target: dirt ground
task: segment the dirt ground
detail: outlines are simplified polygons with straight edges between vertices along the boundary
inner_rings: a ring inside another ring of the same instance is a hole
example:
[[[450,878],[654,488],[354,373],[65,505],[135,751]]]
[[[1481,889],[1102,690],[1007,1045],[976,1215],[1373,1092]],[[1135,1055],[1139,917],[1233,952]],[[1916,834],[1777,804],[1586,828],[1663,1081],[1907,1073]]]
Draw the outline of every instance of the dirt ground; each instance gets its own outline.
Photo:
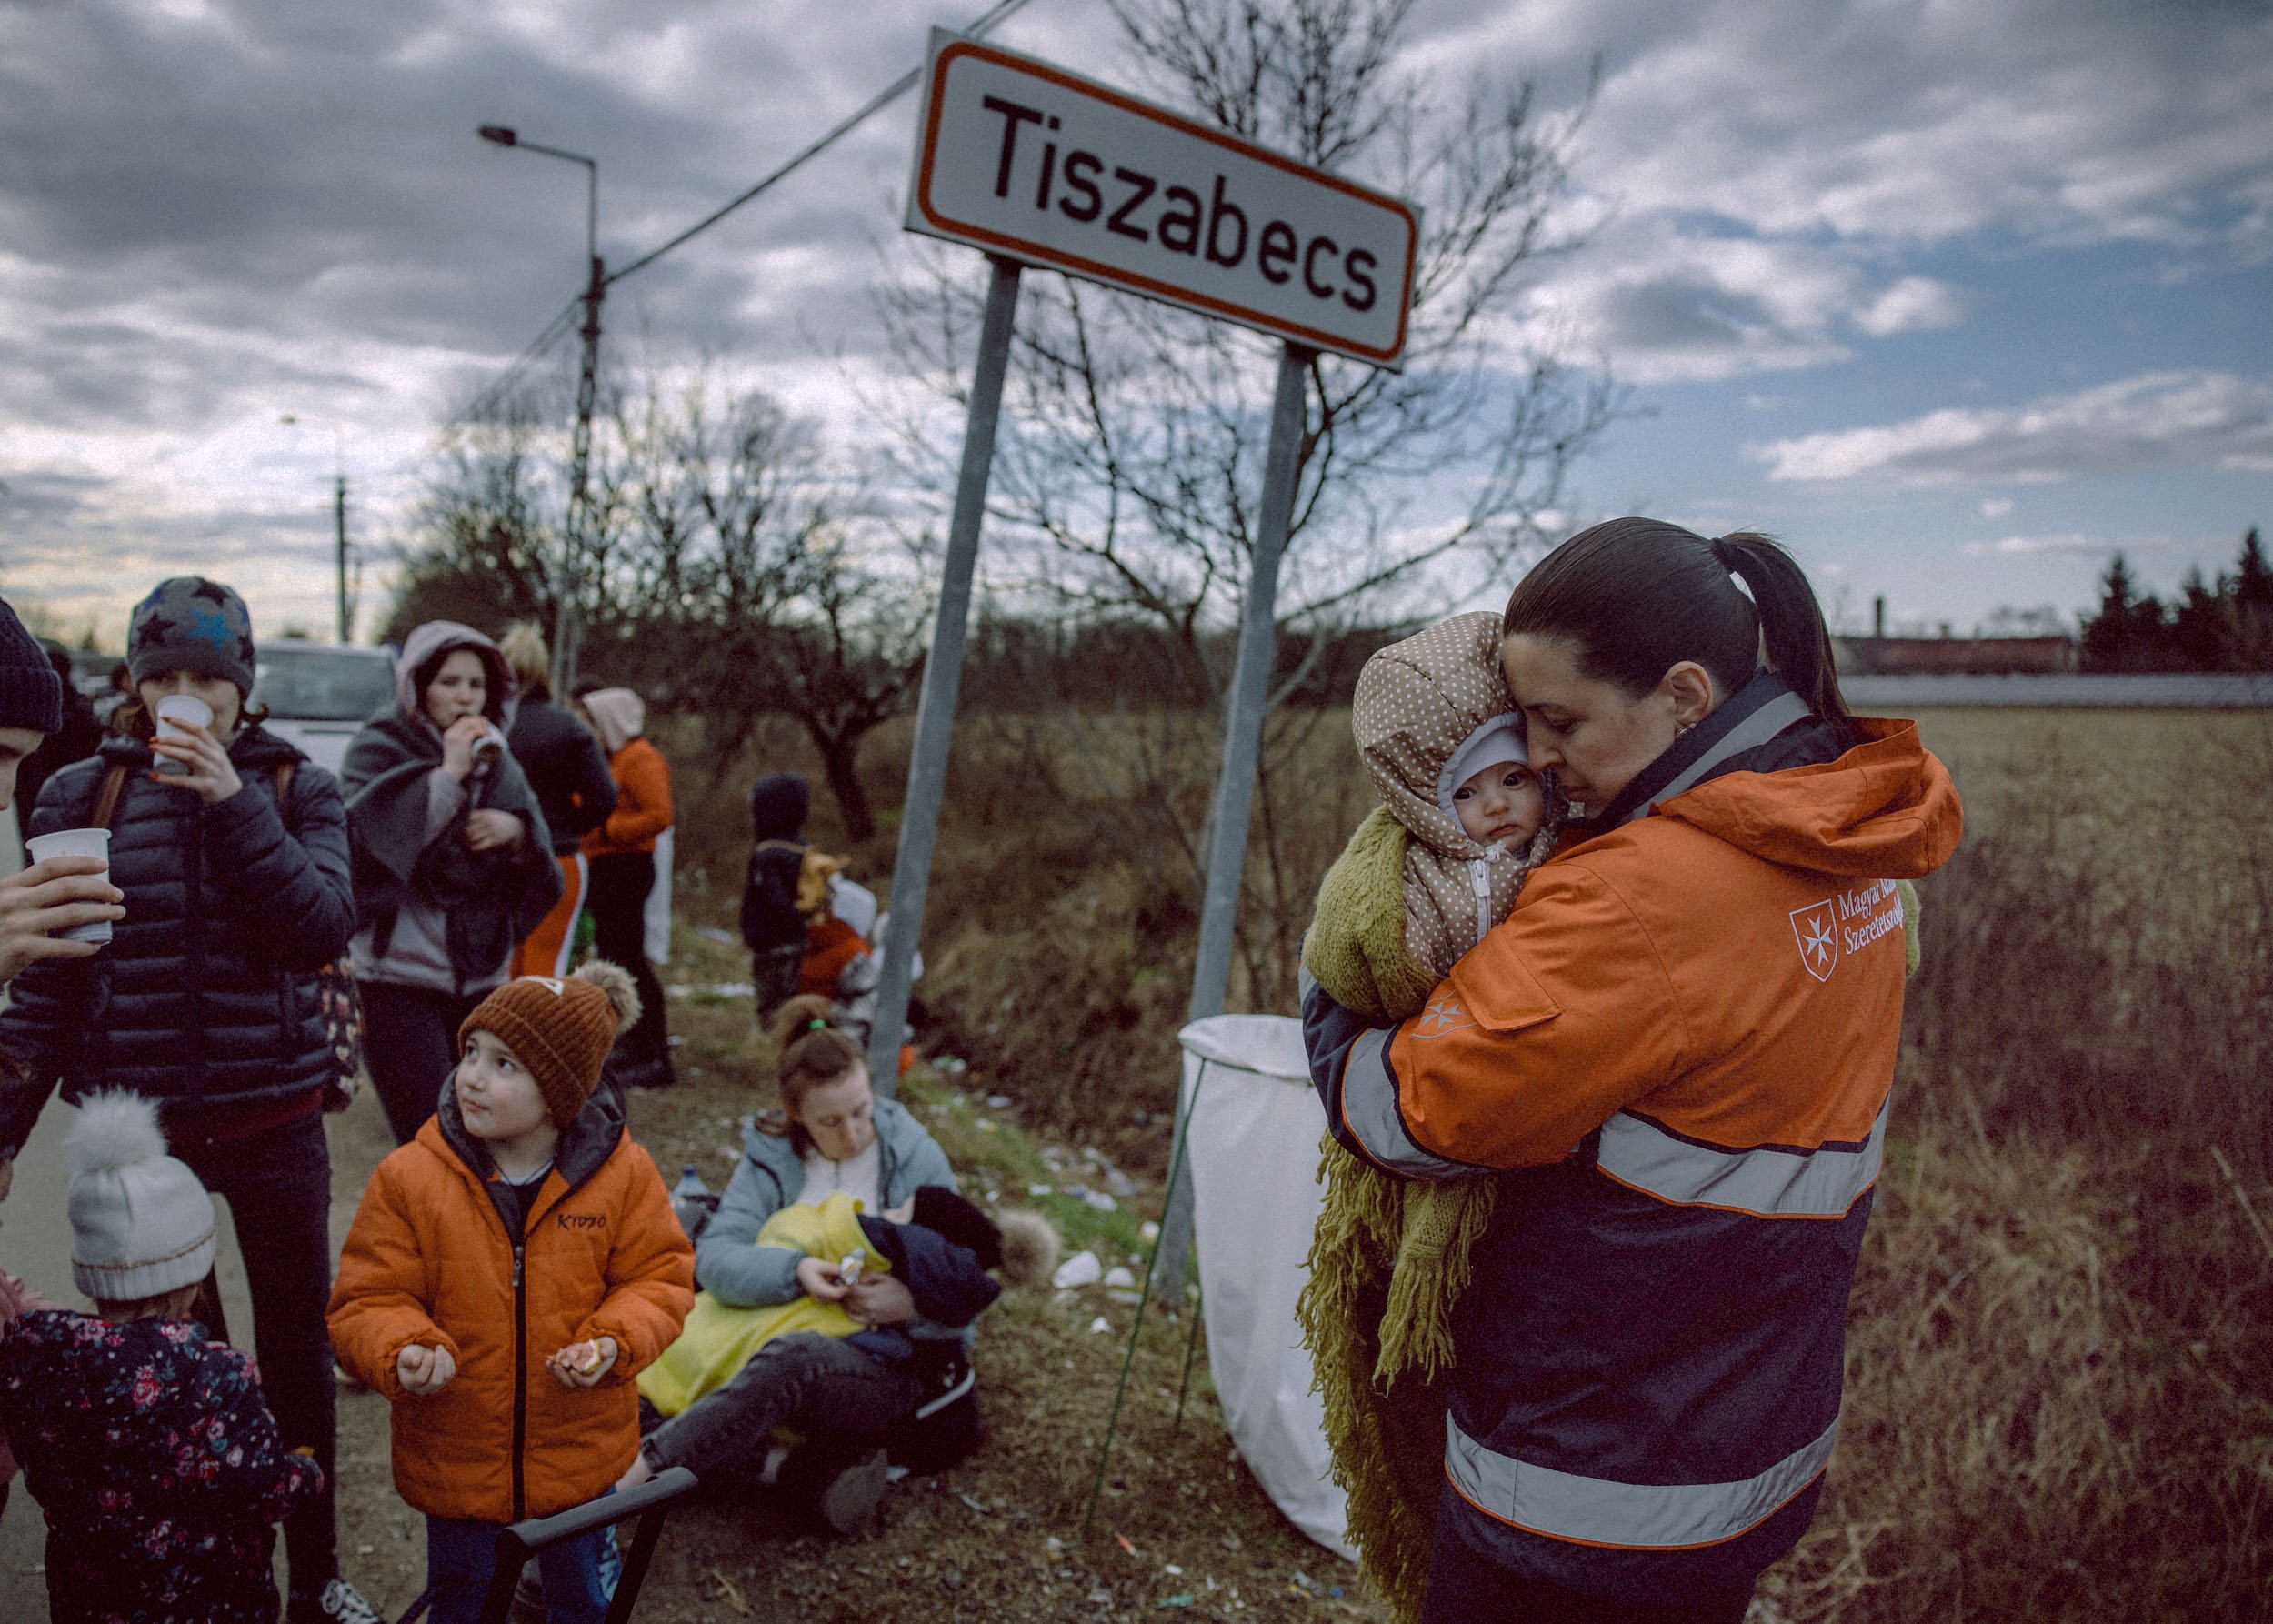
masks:
[[[1087,1529],[1083,1522],[1136,1308],[1099,1285],[1073,1293],[1012,1291],[982,1319],[976,1356],[988,1439],[974,1456],[945,1473],[895,1483],[868,1530],[849,1539],[828,1537],[764,1497],[697,1501],[674,1510],[635,1617],[657,1621],[797,1619],[803,1624],[1136,1619],[1176,1613],[1259,1619],[1384,1616],[1359,1589],[1353,1567],[1299,1534],[1272,1506],[1230,1447],[1198,1345],[1180,1425],[1176,1404],[1192,1343],[1193,1316],[1149,1310],[1129,1377],[1115,1445]],[[739,1118],[766,1096],[764,1050],[751,1041],[748,999],[700,990],[747,976],[742,956],[684,931],[666,980],[682,1081],[676,1091],[634,1096],[632,1128],[673,1181],[690,1161],[720,1189],[738,1153]],[[1106,1180],[1078,1146],[1039,1145],[1016,1129],[1015,1105],[988,1106],[986,1080],[967,1071],[950,1082],[926,1069],[906,1090],[976,1192],[1046,1210],[1076,1248],[1141,1270],[1141,1221],[1158,1208],[1158,1191],[1141,1184],[1108,1215],[1063,1190]],[[387,1405],[375,1393],[342,1395],[340,1528],[345,1569],[391,1617],[416,1599],[424,1575],[422,1524],[394,1495],[387,1469]],[[358,1186],[386,1147],[375,1109],[362,1102],[335,1127],[337,1184]]]

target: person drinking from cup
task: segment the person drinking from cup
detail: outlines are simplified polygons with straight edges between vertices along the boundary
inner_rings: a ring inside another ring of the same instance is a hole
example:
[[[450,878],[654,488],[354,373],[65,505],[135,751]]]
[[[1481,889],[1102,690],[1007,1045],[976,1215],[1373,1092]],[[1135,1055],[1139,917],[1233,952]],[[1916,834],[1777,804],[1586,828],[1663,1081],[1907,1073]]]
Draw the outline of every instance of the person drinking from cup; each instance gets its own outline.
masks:
[[[443,1081],[456,1060],[457,1029],[473,1008],[507,979],[512,955],[559,900],[564,885],[545,817],[524,769],[505,745],[517,710],[516,687],[506,659],[490,638],[455,622],[435,621],[410,633],[398,663],[396,702],[367,723],[350,743],[343,768],[358,922],[352,963],[364,1006],[365,1061],[397,1143],[408,1143],[436,1109]]]
[[[126,652],[135,693],[100,753],[50,777],[29,823],[35,845],[52,835],[107,836],[110,879],[125,897],[111,942],[33,963],[15,979],[0,1040],[22,1069],[0,1081],[0,1162],[12,1163],[58,1080],[71,1101],[102,1089],[128,1089],[156,1103],[170,1150],[236,1214],[265,1389],[287,1448],[305,1448],[325,1470],[325,1489],[285,1520],[292,1621],[377,1617],[338,1573],[332,1506],[336,1398],[324,1314],[330,1286],[330,1161],[321,1108],[336,1058],[323,1015],[318,972],[345,951],[355,920],[345,808],[335,779],[261,725],[265,713],[247,703],[255,677],[255,642],[246,605],[228,586],[194,576],[164,580],[133,611]]]
[[[122,917],[121,894],[107,879],[107,859],[68,856],[33,857],[24,870],[0,879],[0,986],[11,981],[25,966],[44,958],[85,958],[99,949],[85,934]],[[0,813],[10,809],[16,798],[20,769],[65,723],[62,679],[10,606],[0,599]],[[15,1277],[0,1269],[0,1330],[41,1300]],[[5,1439],[0,1438],[0,1506],[4,1506],[17,1467]],[[12,1177],[13,1160],[0,1164],[0,1199],[5,1199]]]
[[[108,881],[106,858],[62,856],[31,859],[25,869],[0,880],[0,986],[10,981],[29,964],[44,959],[92,957],[99,947],[69,933],[120,918],[122,894]],[[0,600],[0,812],[14,804],[18,769],[63,723],[62,685],[40,647],[5,600]]]

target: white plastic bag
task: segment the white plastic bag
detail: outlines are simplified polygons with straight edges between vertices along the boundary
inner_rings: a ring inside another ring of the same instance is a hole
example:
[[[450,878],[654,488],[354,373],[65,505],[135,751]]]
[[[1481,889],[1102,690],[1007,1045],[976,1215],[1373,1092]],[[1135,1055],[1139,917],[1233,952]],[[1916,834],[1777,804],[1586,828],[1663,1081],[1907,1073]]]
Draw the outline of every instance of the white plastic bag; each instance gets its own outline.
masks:
[[[652,964],[666,965],[670,961],[673,868],[675,857],[675,829],[668,827],[658,834],[655,849],[655,878],[646,900],[643,914],[643,945],[645,956]]]
[[[1277,1016],[1228,1015],[1194,1022],[1178,1035],[1185,1050],[1183,1093],[1196,1209],[1196,1238],[1211,1370],[1233,1441],[1267,1494],[1297,1529],[1348,1560],[1357,1557],[1346,1538],[1346,1497],[1331,1478],[1322,1406],[1294,1312],[1324,1191],[1317,1177],[1324,1116],[1309,1080],[1299,1021]]]

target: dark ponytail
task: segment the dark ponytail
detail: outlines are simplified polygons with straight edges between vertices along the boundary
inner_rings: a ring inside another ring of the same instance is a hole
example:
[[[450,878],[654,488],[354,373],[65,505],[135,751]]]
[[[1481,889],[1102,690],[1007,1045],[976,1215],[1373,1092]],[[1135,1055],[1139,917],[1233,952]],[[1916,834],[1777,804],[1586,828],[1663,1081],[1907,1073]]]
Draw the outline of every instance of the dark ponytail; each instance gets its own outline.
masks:
[[[1757,668],[1763,633],[1770,660],[1781,677],[1819,717],[1843,725],[1851,718],[1837,687],[1829,638],[1817,602],[1797,564],[1773,540],[1741,532],[1714,541],[1662,521],[1627,516],[1592,526],[1557,547],[1517,585],[1503,617],[1502,636],[1531,635],[1572,644],[1580,673],[1637,697],[1653,690],[1674,664],[1691,660],[1707,669],[1723,698],[1745,686]],[[1752,596],[1737,586],[1731,575],[1741,576]]]
[[[1838,687],[1833,647],[1817,599],[1799,566],[1784,548],[1762,534],[1735,531],[1710,543],[1714,556],[1751,590],[1770,666],[1818,717],[1844,725],[1852,718]]]

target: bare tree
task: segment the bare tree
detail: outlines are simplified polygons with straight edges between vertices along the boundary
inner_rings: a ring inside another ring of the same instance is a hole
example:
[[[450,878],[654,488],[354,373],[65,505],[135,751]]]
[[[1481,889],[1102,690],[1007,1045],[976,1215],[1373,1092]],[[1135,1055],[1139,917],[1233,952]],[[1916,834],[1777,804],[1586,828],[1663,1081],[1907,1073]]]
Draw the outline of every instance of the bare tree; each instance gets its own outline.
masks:
[[[1542,540],[1539,515],[1561,502],[1571,464],[1608,420],[1614,402],[1606,378],[1566,366],[1557,332],[1525,316],[1522,296],[1537,262],[1568,244],[1558,229],[1574,120],[1542,117],[1529,84],[1471,85],[1455,95],[1399,71],[1397,50],[1413,0],[1114,0],[1134,73],[1147,89],[1244,136],[1419,202],[1424,220],[1403,370],[1393,372],[1322,354],[1309,366],[1297,498],[1283,569],[1278,622],[1320,649],[1357,621],[1412,622],[1452,571],[1469,583],[1497,576]],[[1234,617],[1249,573],[1267,429],[1273,346],[1241,329],[1066,279],[1028,278],[990,497],[990,589],[1009,605],[1077,621],[1142,617],[1170,655],[1171,684],[1109,720],[1067,711],[1059,723],[1122,817],[1132,805],[1164,835],[1197,888],[1209,750],[1180,747],[1195,707],[1213,713],[1229,676],[1218,632]],[[950,476],[933,424],[940,397],[959,402],[979,289],[963,257],[932,253],[925,275],[886,296],[886,318],[896,351],[930,387],[930,401],[900,403],[909,466],[943,489]],[[1249,927],[1243,933],[1251,997],[1282,1003],[1291,990],[1291,946],[1315,879],[1273,847],[1249,869]],[[1301,747],[1319,716],[1275,708],[1267,734],[1256,839],[1274,840],[1272,776]],[[1274,701],[1307,677],[1299,666],[1275,684]]]
[[[397,642],[422,622],[440,618],[494,627],[525,617],[549,623],[558,601],[559,519],[563,493],[548,487],[551,465],[537,414],[526,401],[510,403],[486,421],[453,426],[437,445],[408,543],[399,548],[403,568],[382,637]]]
[[[912,572],[885,569],[855,556],[859,541],[843,534],[810,547],[805,585],[771,649],[771,694],[775,706],[796,717],[822,758],[824,773],[850,840],[863,841],[876,833],[875,812],[858,769],[858,752],[868,733],[911,707],[928,647],[930,599]]]
[[[761,716],[786,712],[807,729],[853,838],[873,833],[875,817],[857,771],[864,737],[906,705],[921,665],[925,604],[920,576],[866,501],[861,483],[834,466],[814,424],[790,416],[769,394],[722,385],[707,365],[674,379],[651,371],[629,389],[610,389],[594,435],[582,547],[587,669],[639,687],[657,707],[695,717],[714,776],[731,769]],[[491,421],[454,429],[438,461],[394,617],[398,630],[439,614],[490,627],[521,616],[548,617],[557,600],[559,539],[565,510],[565,450],[525,403]]]

